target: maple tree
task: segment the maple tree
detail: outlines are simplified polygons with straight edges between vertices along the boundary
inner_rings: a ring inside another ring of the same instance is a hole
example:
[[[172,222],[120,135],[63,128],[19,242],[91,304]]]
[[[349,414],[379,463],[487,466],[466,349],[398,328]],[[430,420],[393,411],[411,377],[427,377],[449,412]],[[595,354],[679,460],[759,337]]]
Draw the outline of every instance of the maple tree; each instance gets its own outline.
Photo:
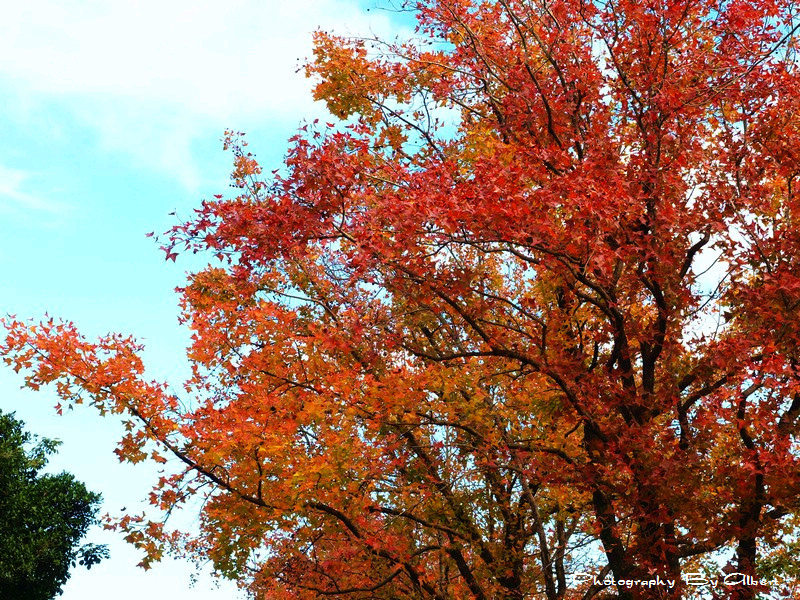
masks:
[[[128,431],[117,452],[130,462],[176,456],[186,469],[158,481],[150,500],[167,513],[193,496],[203,498],[199,533],[173,532],[163,520],[127,515],[118,524],[152,561],[169,549],[211,559],[217,570],[266,598],[683,598],[699,593],[746,600],[770,591],[750,583],[698,590],[681,576],[719,564],[745,576],[797,576],[791,561],[800,513],[800,344],[800,206],[796,194],[800,97],[794,4],[781,0],[592,1],[588,0],[422,0],[405,4],[418,16],[418,40],[390,42],[316,34],[315,58],[306,71],[339,124],[308,124],[292,139],[284,170],[265,178],[239,133],[228,133],[225,144],[234,156],[235,197],[218,196],[167,233],[167,259],[189,250],[214,254],[218,262],[192,275],[182,291],[182,318],[193,331],[185,399],[145,378],[137,341],[117,335],[90,343],[68,322],[47,321],[35,326],[7,319],[6,358],[34,389],[54,381],[63,400],[129,416]],[[607,575],[618,581],[659,578],[676,584],[654,588],[601,583]],[[591,570],[600,582],[569,576]]]

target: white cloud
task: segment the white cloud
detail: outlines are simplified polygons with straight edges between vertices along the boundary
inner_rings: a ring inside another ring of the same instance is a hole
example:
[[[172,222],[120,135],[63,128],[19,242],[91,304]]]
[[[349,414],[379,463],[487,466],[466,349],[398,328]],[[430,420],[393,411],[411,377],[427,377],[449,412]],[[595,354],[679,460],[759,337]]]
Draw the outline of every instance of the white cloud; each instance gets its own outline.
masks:
[[[29,171],[8,167],[0,164],[0,213],[10,213],[16,216],[29,216],[35,213],[48,213],[52,215],[63,212],[67,208],[64,204],[54,201],[45,199],[33,193],[28,192],[28,182],[35,174]]]
[[[310,98],[310,84],[296,68],[311,52],[311,32],[318,27],[344,33],[391,35],[391,22],[384,13],[363,12],[354,0],[30,0],[23,2],[3,2],[0,11],[0,54],[8,58],[0,63],[0,77],[29,98],[60,103],[100,134],[100,141],[111,150],[127,152],[143,163],[175,173],[188,186],[198,179],[189,152],[192,140],[212,127],[218,136],[222,127],[255,122],[299,121],[303,116],[320,112]]]

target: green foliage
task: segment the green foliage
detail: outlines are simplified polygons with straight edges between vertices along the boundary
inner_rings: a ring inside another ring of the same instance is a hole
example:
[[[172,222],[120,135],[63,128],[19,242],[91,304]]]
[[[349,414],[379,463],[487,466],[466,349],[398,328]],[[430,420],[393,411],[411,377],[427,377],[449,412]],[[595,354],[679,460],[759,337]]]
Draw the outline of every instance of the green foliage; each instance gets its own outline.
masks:
[[[23,423],[10,414],[0,413],[0,527],[0,600],[48,600],[60,594],[63,585],[69,577],[69,569],[78,562],[88,568],[109,555],[105,545],[87,544],[81,547],[79,542],[90,526],[94,524],[101,496],[89,491],[69,473],[51,474],[39,474],[60,443],[47,439],[38,440],[23,429]]]

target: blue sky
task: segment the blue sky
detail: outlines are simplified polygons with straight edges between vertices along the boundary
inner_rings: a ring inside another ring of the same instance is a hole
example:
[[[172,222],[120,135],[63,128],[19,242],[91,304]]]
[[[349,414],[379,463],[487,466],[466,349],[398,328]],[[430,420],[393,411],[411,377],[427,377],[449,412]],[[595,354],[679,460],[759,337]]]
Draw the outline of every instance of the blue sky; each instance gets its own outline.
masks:
[[[225,128],[245,131],[254,152],[265,167],[278,167],[287,142],[302,120],[324,115],[324,109],[311,101],[310,84],[297,70],[298,60],[310,55],[310,34],[316,27],[345,34],[394,36],[400,23],[384,11],[366,10],[374,0],[31,0],[0,3],[0,96],[5,102],[0,116],[0,312],[38,319],[46,313],[74,321],[89,337],[113,331],[134,335],[146,343],[146,362],[151,375],[180,385],[187,371],[183,358],[188,334],[178,326],[175,288],[198,262],[184,259],[168,263],[146,232],[162,232],[177,221],[171,211],[187,217],[203,198],[227,191],[230,157],[222,152],[220,138]],[[118,423],[82,406],[60,418],[54,414],[55,394],[20,390],[21,379],[5,368],[0,371],[0,408],[17,412],[29,431],[64,441],[51,468],[68,470],[104,496],[103,512],[138,511],[157,473],[155,467],[120,465],[112,451],[121,432]],[[140,555],[112,534],[93,530],[90,540],[111,545],[112,558],[89,571],[76,568],[62,595],[63,600],[141,599],[143,594],[200,599],[236,598],[234,586],[216,587],[206,574],[190,589],[191,565],[168,560],[146,573],[135,567]]]

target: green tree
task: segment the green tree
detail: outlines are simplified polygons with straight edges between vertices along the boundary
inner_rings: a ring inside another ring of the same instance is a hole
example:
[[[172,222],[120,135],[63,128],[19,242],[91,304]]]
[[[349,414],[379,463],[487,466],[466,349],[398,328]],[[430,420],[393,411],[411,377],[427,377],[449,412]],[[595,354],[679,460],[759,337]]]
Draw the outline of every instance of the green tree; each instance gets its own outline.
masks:
[[[24,423],[9,414],[0,412],[0,516],[0,600],[47,600],[61,594],[63,585],[69,577],[69,569],[77,563],[89,568],[109,555],[105,545],[88,544],[78,545],[90,526],[94,524],[101,496],[86,489],[85,485],[66,472],[58,474],[39,474],[59,445],[58,441],[44,438],[40,440],[23,430]]]

